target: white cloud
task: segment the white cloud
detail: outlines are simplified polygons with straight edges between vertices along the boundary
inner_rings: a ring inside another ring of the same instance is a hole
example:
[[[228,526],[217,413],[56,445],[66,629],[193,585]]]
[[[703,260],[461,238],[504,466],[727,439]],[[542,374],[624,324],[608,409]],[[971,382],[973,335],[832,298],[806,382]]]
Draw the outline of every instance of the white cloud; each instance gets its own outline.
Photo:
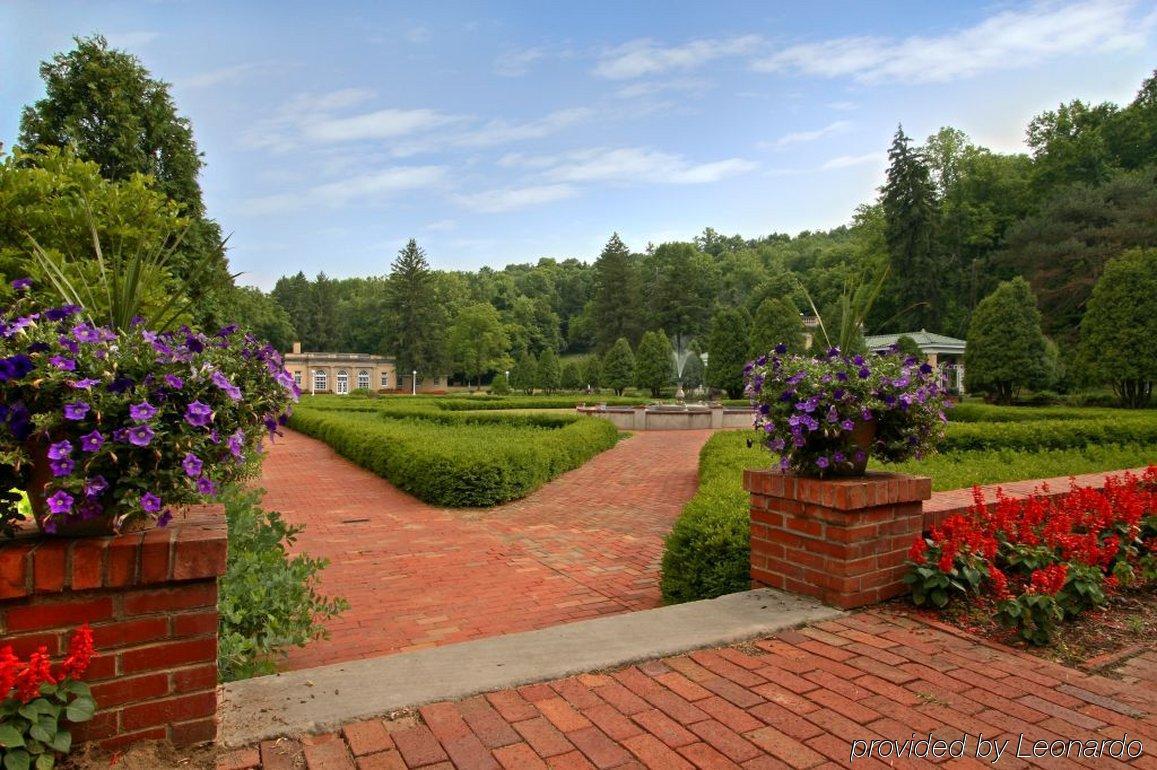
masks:
[[[1142,49],[1154,20],[1151,16],[1139,22],[1130,17],[1136,3],[1128,0],[1089,0],[1065,5],[1046,1],[1023,9],[1000,11],[975,25],[936,36],[912,36],[901,39],[872,36],[854,36],[793,45],[753,62],[754,69],[770,72],[784,71],[822,77],[850,77],[863,83],[896,82],[922,83],[943,82],[996,70],[1029,66],[1068,54]]]
[[[847,131],[853,125],[848,121],[835,121],[819,129],[790,133],[785,135],[774,142],[774,146],[780,148],[795,144],[815,141],[829,136]]]
[[[887,160],[886,153],[876,152],[859,155],[844,155],[835,157],[827,161],[820,166],[820,170],[832,170],[870,164],[875,164],[884,165]]]
[[[693,40],[681,45],[665,46],[650,39],[638,39],[606,51],[594,70],[596,75],[610,79],[627,79],[659,74],[674,70],[693,70],[713,60],[750,54],[755,52],[763,40],[757,35],[743,35],[738,37]]]
[[[453,219],[442,219],[430,223],[425,226],[425,230],[437,232],[455,230],[458,226],[458,222]]]
[[[826,106],[831,109],[837,111],[851,111],[857,109],[858,105],[854,102],[850,101],[835,101],[831,102],[828,102]]]
[[[423,131],[458,121],[462,118],[427,109],[384,109],[344,118],[326,117],[318,119],[307,119],[302,126],[302,132],[307,138],[319,142],[343,142],[370,139],[387,139]]]
[[[467,208],[484,213],[499,213],[532,206],[540,205],[573,197],[578,193],[573,186],[565,184],[553,184],[522,187],[494,189],[471,194],[458,196],[458,201]]]
[[[273,69],[275,65],[268,63],[251,62],[216,69],[177,79],[174,84],[180,88],[191,89],[206,88],[228,83],[237,83],[249,75]]]
[[[518,77],[526,74],[529,70],[531,65],[547,57],[547,50],[541,47],[533,47],[524,50],[507,52],[499,56],[494,63],[494,70],[496,74],[506,77]]]
[[[536,156],[508,155],[499,160],[500,165],[519,166],[540,171],[546,180],[564,183],[582,183],[605,182],[672,184],[701,184],[715,182],[725,178],[753,170],[757,164],[741,158],[731,158],[718,161],[696,164],[679,155],[643,148],[622,148],[616,149],[595,148],[571,152],[556,156]]]
[[[501,119],[491,120],[477,129],[466,133],[453,140],[454,144],[470,147],[482,147],[546,137],[564,129],[591,119],[596,113],[593,109],[580,107],[554,111],[541,118],[525,121],[509,121]]]
[[[240,207],[241,213],[251,216],[263,216],[288,213],[312,207],[347,205],[351,203],[375,204],[387,199],[397,193],[410,190],[434,188],[443,184],[447,178],[447,169],[442,166],[403,166],[389,167],[354,175],[317,185],[297,193],[287,192],[254,198],[244,201]]]
[[[709,81],[699,78],[677,78],[661,81],[645,81],[628,84],[616,90],[614,94],[617,98],[630,99],[637,99],[667,93],[700,93],[706,91],[710,85]]]

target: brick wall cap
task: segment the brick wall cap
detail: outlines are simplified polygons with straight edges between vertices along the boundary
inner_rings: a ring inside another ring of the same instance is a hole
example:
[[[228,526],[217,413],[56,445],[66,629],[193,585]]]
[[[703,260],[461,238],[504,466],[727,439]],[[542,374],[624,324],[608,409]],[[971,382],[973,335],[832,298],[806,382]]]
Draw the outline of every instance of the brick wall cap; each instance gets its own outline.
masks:
[[[931,478],[894,472],[871,471],[860,477],[834,477],[823,479],[802,476],[776,469],[750,469],[744,471],[744,488],[753,495],[792,500],[819,505],[839,510],[850,510],[928,500],[932,495]]]

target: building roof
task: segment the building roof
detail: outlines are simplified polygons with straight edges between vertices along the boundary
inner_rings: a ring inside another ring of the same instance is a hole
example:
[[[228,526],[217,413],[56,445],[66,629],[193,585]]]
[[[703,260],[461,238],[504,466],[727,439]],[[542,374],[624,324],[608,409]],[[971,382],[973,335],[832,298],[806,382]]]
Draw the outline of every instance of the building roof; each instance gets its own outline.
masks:
[[[903,336],[907,336],[913,339],[924,353],[933,353],[964,354],[967,343],[963,340],[921,330],[918,332],[912,332],[893,334],[870,335],[865,338],[866,345],[871,350],[881,350],[892,346]]]
[[[357,353],[327,352],[304,351],[299,353],[283,353],[283,359],[287,362],[309,359],[315,361],[322,359],[328,360],[348,362],[352,364],[361,363],[394,364],[395,358],[371,354]]]

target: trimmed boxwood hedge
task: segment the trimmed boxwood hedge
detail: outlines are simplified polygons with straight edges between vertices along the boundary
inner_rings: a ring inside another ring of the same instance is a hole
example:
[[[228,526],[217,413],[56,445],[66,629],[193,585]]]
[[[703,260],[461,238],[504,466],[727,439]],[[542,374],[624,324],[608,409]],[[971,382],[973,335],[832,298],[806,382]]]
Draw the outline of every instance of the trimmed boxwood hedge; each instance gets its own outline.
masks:
[[[431,504],[453,507],[488,507],[522,497],[558,475],[575,468],[616,443],[618,431],[609,421],[565,415],[463,415],[433,412],[401,418],[375,409],[363,410],[360,403],[353,410],[301,405],[290,420],[290,427],[324,441],[344,457],[385,478],[398,487]]]

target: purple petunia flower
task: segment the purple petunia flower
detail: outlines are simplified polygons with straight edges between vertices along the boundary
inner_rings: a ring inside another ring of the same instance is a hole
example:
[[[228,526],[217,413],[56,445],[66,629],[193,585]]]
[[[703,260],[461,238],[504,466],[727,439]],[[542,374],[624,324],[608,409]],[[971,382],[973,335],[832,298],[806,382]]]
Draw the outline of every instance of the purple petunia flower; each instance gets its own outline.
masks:
[[[54,476],[59,477],[67,476],[72,473],[75,467],[75,461],[67,459],[50,460],[49,465]]]
[[[170,509],[166,509],[157,517],[156,523],[158,527],[166,527],[171,521],[173,517],[172,511]]]
[[[182,462],[185,473],[190,477],[199,477],[203,468],[203,461],[193,453],[186,453]]]
[[[855,426],[854,422],[850,419],[844,419],[841,424],[841,428],[845,431],[850,431],[854,430]]]
[[[98,475],[86,480],[84,487],[84,492],[87,498],[98,498],[108,487],[108,483],[104,476]]]
[[[84,401],[79,401],[65,404],[63,410],[64,417],[69,420],[77,421],[85,419],[90,409],[90,405]]]
[[[65,371],[75,371],[76,367],[76,362],[72,359],[57,355],[50,358],[49,362],[56,368]]]
[[[50,321],[58,321],[81,312],[83,308],[77,305],[68,304],[57,308],[48,309],[44,312],[44,316]]]
[[[103,511],[103,506],[94,500],[86,499],[79,503],[77,510],[82,520],[91,520],[97,518]]]
[[[49,459],[55,460],[68,459],[71,455],[73,448],[71,443],[67,440],[63,440],[49,446],[47,455]]]
[[[196,427],[204,427],[212,420],[212,408],[207,404],[197,401],[193,401],[187,406],[184,419],[190,425]]]
[[[78,389],[89,389],[98,384],[99,384],[99,380],[91,378],[85,378],[67,383],[72,387]]]
[[[25,277],[24,278],[14,279],[10,284],[13,289],[17,291],[26,291],[30,289],[32,285],[32,281],[31,278]]]
[[[157,409],[146,401],[141,403],[130,405],[129,411],[131,419],[138,422],[144,422],[156,415]]]
[[[147,425],[137,425],[127,430],[127,438],[130,444],[140,447],[148,446],[151,442],[155,435],[153,429]]]
[[[145,492],[140,499],[140,503],[143,510],[147,512],[154,513],[160,510],[162,506],[162,501],[160,497],[150,492]]]
[[[101,336],[98,330],[92,326],[86,323],[74,325],[71,331],[76,341],[83,343],[94,343],[101,341]]]
[[[74,503],[74,498],[70,494],[63,490],[59,490],[45,500],[46,501],[52,514],[66,514],[70,512]]]
[[[215,483],[206,476],[202,476],[197,479],[196,486],[199,493],[203,495],[215,495],[217,492],[217,487]]]
[[[184,386],[184,381],[178,376],[171,374],[166,374],[164,377],[166,384],[173,389],[182,389]]]
[[[230,452],[236,459],[240,460],[244,459],[244,454],[242,451],[245,437],[243,431],[239,429],[228,438],[228,447]]]
[[[80,444],[82,451],[92,453],[99,451],[104,443],[104,437],[97,429],[91,432],[80,436]]]
[[[821,456],[815,459],[816,466],[821,469],[826,469],[829,465],[829,461],[827,457]]]

